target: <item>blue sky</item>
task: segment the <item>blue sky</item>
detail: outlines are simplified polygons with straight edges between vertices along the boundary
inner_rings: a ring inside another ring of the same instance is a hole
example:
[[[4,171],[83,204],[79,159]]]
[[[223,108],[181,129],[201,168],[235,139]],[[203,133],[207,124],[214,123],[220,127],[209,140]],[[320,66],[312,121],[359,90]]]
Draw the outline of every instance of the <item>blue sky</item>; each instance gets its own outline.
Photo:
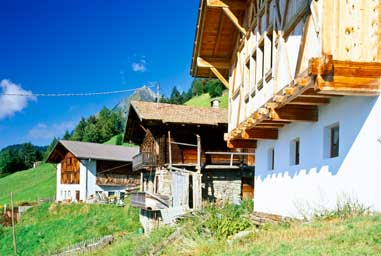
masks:
[[[34,93],[74,93],[129,89],[160,81],[162,93],[169,94],[172,87],[176,85],[181,90],[188,89],[192,80],[189,74],[197,16],[198,0],[172,1],[87,0],[36,0],[32,1],[2,0],[0,4],[0,29],[1,33],[0,46],[0,91],[30,91]],[[66,129],[72,129],[81,117],[96,113],[103,105],[110,108],[128,94],[106,96],[61,98],[31,97],[22,99],[18,97],[8,98],[0,97],[0,148],[13,144],[29,141],[35,144],[42,145],[48,144],[54,136],[61,136]]]

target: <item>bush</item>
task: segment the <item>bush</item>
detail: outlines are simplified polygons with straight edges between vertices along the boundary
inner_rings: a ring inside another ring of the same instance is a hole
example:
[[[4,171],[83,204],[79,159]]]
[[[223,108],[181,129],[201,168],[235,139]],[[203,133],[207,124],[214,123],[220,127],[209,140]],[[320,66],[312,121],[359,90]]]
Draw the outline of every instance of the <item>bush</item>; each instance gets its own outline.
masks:
[[[249,215],[252,211],[252,200],[248,201],[243,201],[242,205],[225,204],[220,208],[219,208],[212,204],[205,208],[206,213],[207,217],[205,222],[205,226],[209,231],[214,236],[220,239],[226,238],[248,228],[252,225],[249,219],[244,217]]]
[[[123,143],[123,136],[124,135],[121,134],[117,135],[115,143],[117,145],[122,145]]]

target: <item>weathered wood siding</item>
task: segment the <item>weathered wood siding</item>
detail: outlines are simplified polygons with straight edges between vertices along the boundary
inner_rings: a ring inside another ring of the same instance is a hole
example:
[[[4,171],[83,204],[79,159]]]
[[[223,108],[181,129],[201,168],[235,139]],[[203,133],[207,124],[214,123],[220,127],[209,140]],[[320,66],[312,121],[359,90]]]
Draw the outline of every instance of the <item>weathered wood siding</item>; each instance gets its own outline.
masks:
[[[63,160],[61,162],[61,184],[80,184],[80,161],[70,152],[68,152],[65,156]]]

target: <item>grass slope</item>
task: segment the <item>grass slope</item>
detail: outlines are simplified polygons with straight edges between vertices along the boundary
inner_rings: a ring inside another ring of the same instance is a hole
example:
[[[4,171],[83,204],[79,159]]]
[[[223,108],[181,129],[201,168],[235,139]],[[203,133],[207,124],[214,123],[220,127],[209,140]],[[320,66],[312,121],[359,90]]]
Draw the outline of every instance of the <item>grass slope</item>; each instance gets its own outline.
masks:
[[[135,236],[120,239],[110,246],[98,251],[95,255],[147,255],[159,244],[164,245],[157,255],[234,255],[238,256],[245,255],[285,255],[292,256],[297,255],[381,255],[381,214],[367,215],[350,215],[346,217],[333,217],[317,218],[309,222],[297,222],[274,224],[267,224],[258,229],[253,225],[243,225],[248,218],[247,212],[240,206],[229,206],[224,208],[209,207],[197,216],[183,220],[175,227],[167,227],[156,230],[148,237],[140,238]],[[181,234],[175,242],[168,244],[162,243],[177,227],[181,227]],[[249,232],[247,236],[232,240],[232,235],[243,229]]]
[[[50,198],[54,196],[56,183],[56,170],[55,165],[51,164],[43,164],[36,168],[18,172],[12,174],[0,179],[0,205],[5,204],[9,204],[10,200],[10,192],[14,192],[15,198],[15,202],[36,201],[37,197],[44,198]]]
[[[206,93],[199,96],[196,96],[192,98],[188,101],[184,103],[184,105],[202,107],[210,107],[210,102],[211,98],[209,94],[207,93]],[[220,106],[222,108],[228,108],[228,95],[225,91],[223,95],[223,96],[217,98],[221,101]]]
[[[112,205],[103,205],[95,204],[91,205],[81,204],[71,204],[67,205],[55,203],[51,204],[47,203],[34,207],[25,213],[21,221],[16,227],[18,255],[47,255],[56,252],[76,243],[93,238],[97,238],[119,232],[133,232],[137,233],[139,227],[138,214],[138,209],[127,206],[123,208]],[[11,228],[0,228],[0,255],[13,255]]]

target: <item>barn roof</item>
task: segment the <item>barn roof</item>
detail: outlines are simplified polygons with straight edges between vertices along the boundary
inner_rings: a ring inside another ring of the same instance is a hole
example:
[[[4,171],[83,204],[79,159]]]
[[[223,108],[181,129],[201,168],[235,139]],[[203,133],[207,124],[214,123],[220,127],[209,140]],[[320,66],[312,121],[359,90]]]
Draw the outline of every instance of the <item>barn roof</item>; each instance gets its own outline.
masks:
[[[84,142],[72,141],[60,140],[50,154],[48,158],[47,162],[56,163],[60,162],[66,154],[67,152],[71,152],[76,158],[81,159],[105,160],[112,161],[117,161],[128,162],[132,161],[132,157],[138,153],[139,149],[138,147],[131,147],[119,146],[103,144]]]
[[[158,103],[147,102],[139,101],[132,101],[131,106],[135,111],[141,121],[146,120],[150,120],[161,121],[164,123],[198,124],[201,125],[212,125],[227,124],[227,109],[220,109],[208,107],[197,107],[181,105]]]

